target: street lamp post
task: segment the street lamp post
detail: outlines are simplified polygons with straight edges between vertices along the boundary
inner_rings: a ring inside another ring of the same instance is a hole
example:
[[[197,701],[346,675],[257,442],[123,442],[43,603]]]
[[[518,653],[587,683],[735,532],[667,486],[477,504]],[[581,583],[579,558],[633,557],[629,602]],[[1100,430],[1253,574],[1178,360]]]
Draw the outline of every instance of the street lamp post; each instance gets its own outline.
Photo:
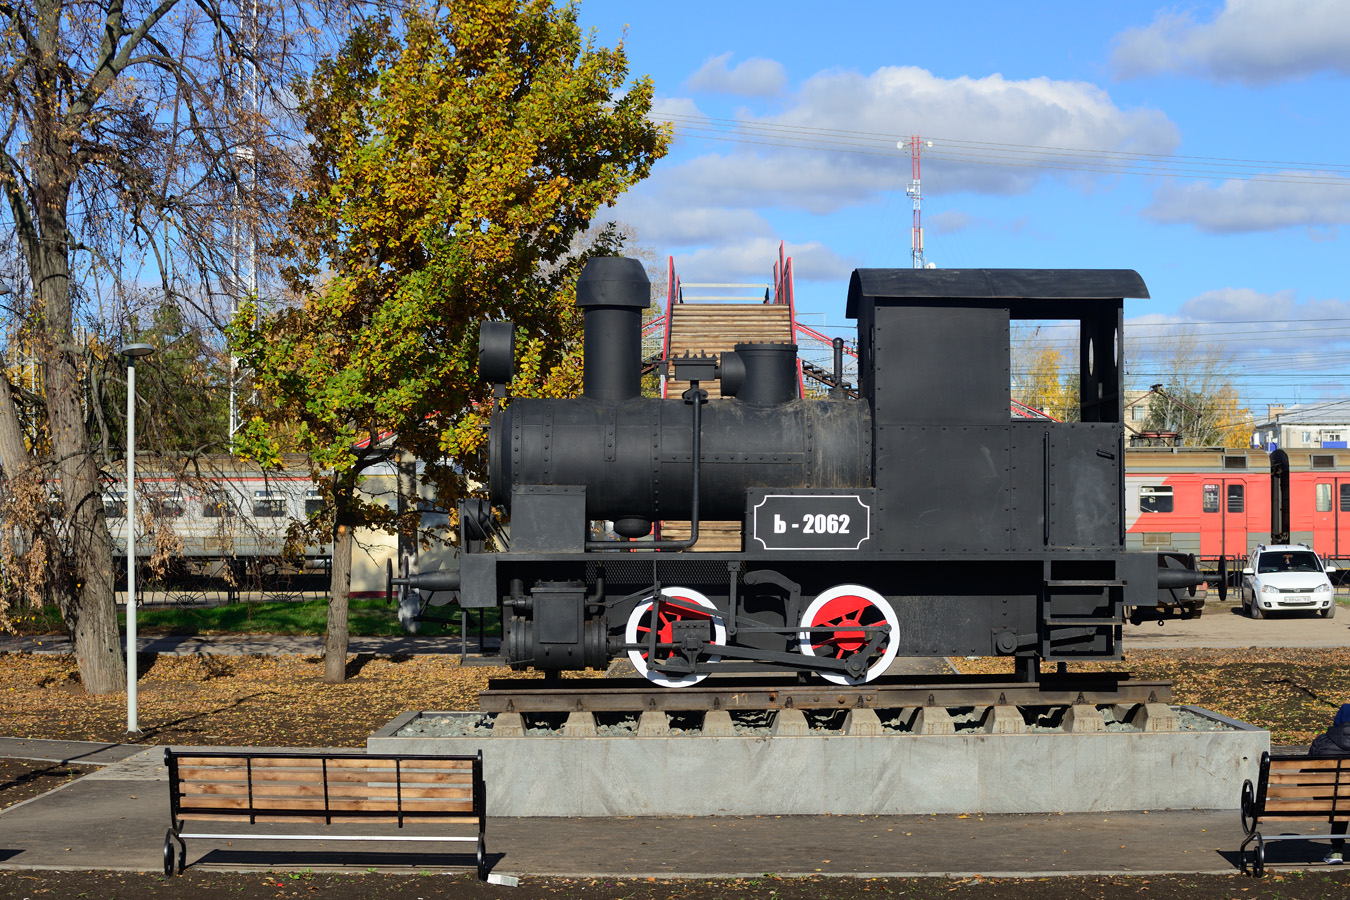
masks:
[[[125,505],[127,529],[126,534],[127,581],[126,599],[127,603],[126,622],[127,717],[127,733],[139,733],[137,707],[137,641],[135,573],[136,561],[135,528],[135,364],[137,359],[151,355],[155,349],[147,344],[127,344],[119,349],[118,353],[127,359],[127,436]]]

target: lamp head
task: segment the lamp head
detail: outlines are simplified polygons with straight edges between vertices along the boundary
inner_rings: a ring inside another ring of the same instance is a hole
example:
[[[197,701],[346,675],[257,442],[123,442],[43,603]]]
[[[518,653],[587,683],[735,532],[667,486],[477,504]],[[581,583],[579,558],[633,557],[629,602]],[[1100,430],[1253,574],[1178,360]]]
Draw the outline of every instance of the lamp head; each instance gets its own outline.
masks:
[[[133,361],[138,358],[146,357],[155,353],[155,348],[148,344],[138,343],[124,345],[117,350],[118,354],[124,356]]]

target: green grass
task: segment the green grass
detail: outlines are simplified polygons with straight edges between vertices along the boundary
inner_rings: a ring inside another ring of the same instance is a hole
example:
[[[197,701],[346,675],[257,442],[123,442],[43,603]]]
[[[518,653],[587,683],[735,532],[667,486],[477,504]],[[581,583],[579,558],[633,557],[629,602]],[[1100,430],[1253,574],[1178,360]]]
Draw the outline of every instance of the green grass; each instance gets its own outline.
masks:
[[[326,629],[327,603],[326,597],[296,601],[268,602],[239,602],[214,606],[178,606],[137,610],[137,624],[139,632],[186,635],[203,634],[249,634],[323,635]],[[404,632],[398,623],[396,606],[381,599],[352,599],[349,604],[349,628],[353,636],[402,636]],[[34,610],[25,610],[12,618],[18,631],[27,634],[56,633],[64,631],[59,612],[53,604]],[[454,618],[453,623],[422,622],[419,636],[455,636],[459,634],[458,607],[445,606],[432,613]],[[488,617],[484,630],[487,635],[498,634],[499,612],[493,609],[487,611]],[[477,612],[469,620],[469,635],[477,635]],[[119,613],[119,622],[125,624],[125,613]]]

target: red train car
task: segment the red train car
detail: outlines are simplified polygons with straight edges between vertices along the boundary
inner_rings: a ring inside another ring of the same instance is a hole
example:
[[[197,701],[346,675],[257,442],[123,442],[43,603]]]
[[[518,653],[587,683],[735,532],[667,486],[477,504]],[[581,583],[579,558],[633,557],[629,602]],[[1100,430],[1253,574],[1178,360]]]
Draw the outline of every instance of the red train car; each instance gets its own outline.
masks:
[[[1310,545],[1327,564],[1344,569],[1350,560],[1350,449],[1285,450],[1289,460],[1289,506],[1291,541]]]
[[[1272,542],[1272,492],[1270,455],[1261,450],[1152,447],[1126,450],[1126,497],[1127,549],[1194,554],[1206,570],[1216,571],[1224,560],[1229,574],[1239,570],[1252,547]],[[1350,557],[1350,449],[1306,449],[1288,451],[1289,541],[1310,545],[1327,563],[1344,569]]]

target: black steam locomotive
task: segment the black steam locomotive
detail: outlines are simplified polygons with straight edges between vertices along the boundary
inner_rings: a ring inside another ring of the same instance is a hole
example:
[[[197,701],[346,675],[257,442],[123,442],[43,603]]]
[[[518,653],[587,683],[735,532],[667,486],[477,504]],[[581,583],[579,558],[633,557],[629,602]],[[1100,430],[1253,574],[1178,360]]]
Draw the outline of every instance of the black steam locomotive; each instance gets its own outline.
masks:
[[[1125,552],[1122,351],[1123,297],[1149,297],[1142,279],[1130,270],[856,270],[850,282],[846,314],[858,322],[859,382],[856,398],[802,399],[794,344],[740,344],[733,353],[666,359],[669,376],[690,386],[678,400],[641,397],[640,324],[650,285],[637,260],[605,258],[589,261],[577,286],[577,304],[585,316],[584,391],[579,399],[512,399],[493,414],[490,439],[490,497],[463,503],[461,572],[397,579],[412,589],[458,589],[463,608],[502,608],[503,653],[512,665],[552,672],[605,665],[622,654],[651,682],[670,687],[690,686],[715,672],[777,670],[808,672],[840,685],[860,684],[880,676],[896,656],[1011,656],[1022,680],[1036,680],[1040,660],[1118,659],[1123,621],[1134,607],[1157,607],[1203,581],[1192,567],[1148,553]],[[1081,416],[1077,423],[1012,419],[1009,413],[1011,320],[1073,320],[1079,324]],[[483,323],[479,369],[502,395],[512,372],[510,324]],[[702,521],[742,522],[740,552],[689,552]],[[688,540],[650,539],[654,521],[689,520]],[[510,515],[509,548],[487,549],[497,513]],[[619,540],[593,540],[591,524],[610,520]],[[716,379],[723,397],[710,400],[705,386]]]

